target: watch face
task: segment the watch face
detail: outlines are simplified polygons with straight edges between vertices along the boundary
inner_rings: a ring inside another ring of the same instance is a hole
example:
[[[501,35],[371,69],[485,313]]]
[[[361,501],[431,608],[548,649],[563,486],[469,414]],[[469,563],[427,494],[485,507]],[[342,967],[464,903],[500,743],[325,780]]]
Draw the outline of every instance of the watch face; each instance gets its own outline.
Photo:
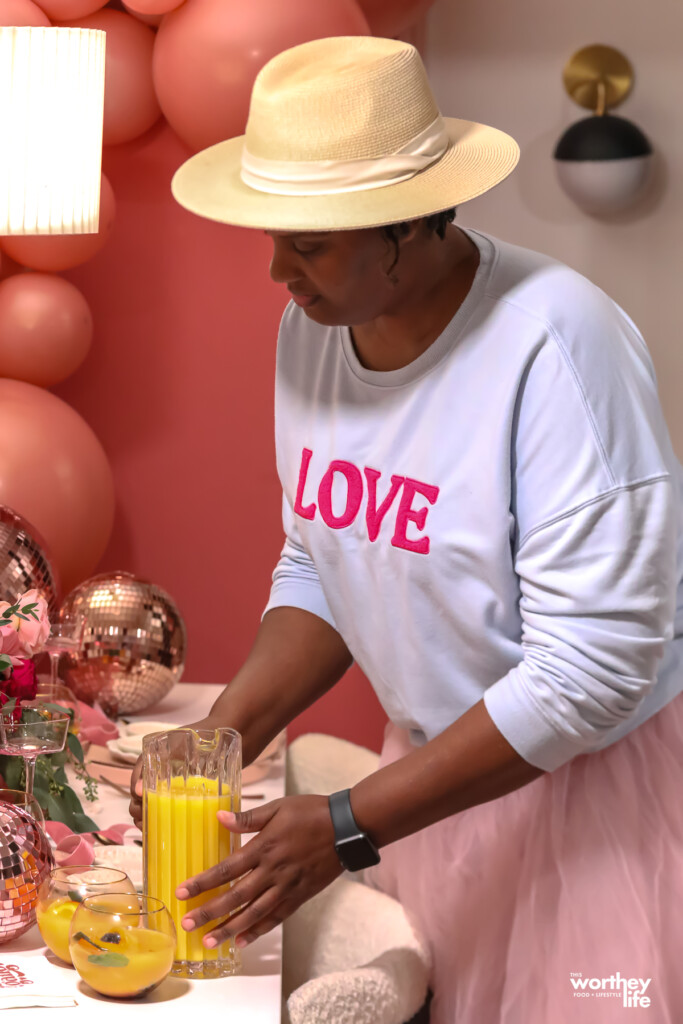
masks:
[[[339,841],[334,845],[342,864],[348,871],[355,871],[379,863],[380,855],[371,840],[362,833]]]

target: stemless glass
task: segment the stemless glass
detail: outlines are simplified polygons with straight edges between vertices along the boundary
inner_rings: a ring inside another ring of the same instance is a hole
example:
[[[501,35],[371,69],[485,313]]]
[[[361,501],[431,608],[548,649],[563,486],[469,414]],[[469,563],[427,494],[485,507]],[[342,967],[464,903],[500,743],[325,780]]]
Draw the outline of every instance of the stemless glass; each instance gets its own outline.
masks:
[[[40,827],[44,829],[44,817],[42,809],[37,800],[33,795],[21,790],[2,788],[0,791],[0,803],[8,803],[13,805],[19,807],[34,818]]]
[[[23,722],[14,720],[14,711],[0,713],[0,737],[3,754],[23,756],[25,764],[25,790],[28,795],[32,795],[36,760],[39,755],[56,753],[64,749],[71,717],[49,710],[41,702],[22,702],[21,707],[22,712],[28,709],[37,712],[38,720]]]
[[[69,947],[73,964],[81,978],[98,993],[114,998],[131,999],[143,996],[160,984],[171,970],[176,942],[176,933],[171,917],[162,901],[145,895],[128,895],[109,893],[85,898],[73,915],[70,932]]]
[[[231,883],[186,901],[176,899],[175,889],[181,882],[217,864],[239,848],[240,837],[219,826],[216,816],[218,810],[238,812],[240,808],[241,778],[241,735],[233,729],[198,730],[184,728],[146,736],[143,741],[143,774],[144,890],[167,904],[176,927],[177,945],[172,974],[192,978],[215,978],[239,973],[241,966],[240,954],[232,937],[213,950],[203,947],[202,938],[215,925],[209,924],[189,933],[182,930],[181,921],[187,912],[230,888]]]
[[[119,893],[135,895],[135,888],[125,871],[104,866],[80,865],[72,865],[54,868],[40,887],[36,911],[38,925],[42,938],[53,953],[67,963],[72,963],[69,948],[69,932],[72,919],[80,904],[88,897],[104,893]]]

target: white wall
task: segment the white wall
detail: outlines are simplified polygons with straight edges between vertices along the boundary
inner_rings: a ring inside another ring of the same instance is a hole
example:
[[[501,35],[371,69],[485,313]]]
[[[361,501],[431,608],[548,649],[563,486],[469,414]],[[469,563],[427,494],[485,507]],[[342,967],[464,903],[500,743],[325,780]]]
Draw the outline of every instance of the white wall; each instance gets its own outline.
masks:
[[[495,189],[459,209],[458,222],[559,258],[597,283],[629,313],[644,334],[655,363],[662,402],[679,458],[683,457],[683,346],[681,327],[683,296],[683,3],[672,0],[571,0],[438,0],[428,18],[425,59],[442,113],[483,122],[509,132],[521,145],[521,160],[513,175]],[[619,48],[634,65],[636,80],[630,97],[614,112],[632,120],[649,137],[656,154],[652,186],[632,210],[611,220],[595,219],[581,212],[559,188],[551,152],[564,129],[590,112],[574,104],[563,88],[562,69],[574,51],[596,42]]]

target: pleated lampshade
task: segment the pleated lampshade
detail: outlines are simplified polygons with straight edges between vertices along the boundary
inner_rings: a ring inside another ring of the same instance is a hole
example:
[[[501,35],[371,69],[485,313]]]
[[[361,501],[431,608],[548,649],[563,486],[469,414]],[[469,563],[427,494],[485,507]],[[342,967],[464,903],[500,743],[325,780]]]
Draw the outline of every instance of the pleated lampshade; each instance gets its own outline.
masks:
[[[99,223],[105,56],[105,32],[97,30],[47,27],[0,27],[0,235],[31,235],[96,233]]]

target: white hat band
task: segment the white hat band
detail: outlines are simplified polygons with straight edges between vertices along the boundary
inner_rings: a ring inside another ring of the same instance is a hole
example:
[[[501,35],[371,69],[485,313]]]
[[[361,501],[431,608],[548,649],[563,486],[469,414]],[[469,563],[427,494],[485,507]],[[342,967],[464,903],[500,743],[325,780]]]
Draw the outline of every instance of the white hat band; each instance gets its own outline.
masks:
[[[256,191],[279,195],[302,196],[340,194],[381,188],[411,178],[434,163],[445,154],[450,141],[442,119],[439,115],[433,123],[407,143],[397,152],[383,157],[367,159],[304,161],[278,161],[255,157],[244,146],[241,161],[241,180]]]

